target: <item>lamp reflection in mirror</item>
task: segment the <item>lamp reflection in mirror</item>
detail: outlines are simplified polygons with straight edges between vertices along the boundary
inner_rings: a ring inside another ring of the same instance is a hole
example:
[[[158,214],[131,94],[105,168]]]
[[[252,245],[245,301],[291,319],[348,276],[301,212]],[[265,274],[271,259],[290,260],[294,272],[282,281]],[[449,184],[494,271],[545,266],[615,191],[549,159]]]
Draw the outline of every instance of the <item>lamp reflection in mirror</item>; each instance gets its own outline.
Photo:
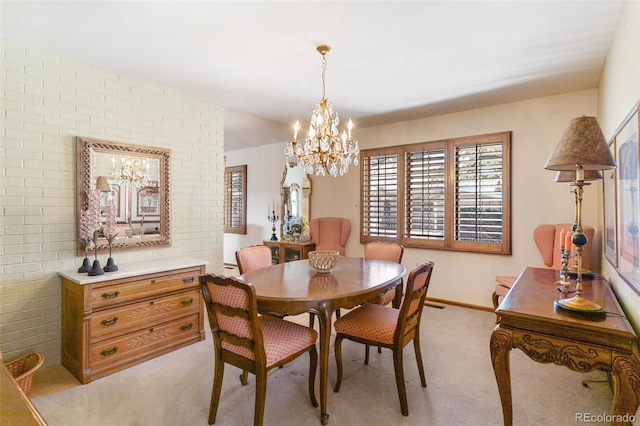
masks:
[[[577,266],[576,293],[574,297],[555,300],[555,306],[561,309],[579,313],[595,315],[602,315],[606,314],[600,305],[583,298],[582,267],[582,253],[587,240],[582,228],[582,207],[583,187],[590,184],[585,181],[585,171],[611,169],[617,167],[600,127],[595,117],[582,116],[572,119],[545,165],[545,169],[561,171],[575,171],[575,179],[571,185],[575,187],[576,213],[576,220],[572,242],[576,247],[576,262]]]

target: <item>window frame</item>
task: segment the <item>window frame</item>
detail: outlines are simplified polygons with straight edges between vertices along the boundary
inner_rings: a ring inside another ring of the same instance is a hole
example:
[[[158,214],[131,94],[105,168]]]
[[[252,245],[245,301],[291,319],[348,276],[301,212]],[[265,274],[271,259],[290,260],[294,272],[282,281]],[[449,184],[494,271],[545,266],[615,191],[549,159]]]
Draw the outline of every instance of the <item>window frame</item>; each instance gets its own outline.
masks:
[[[362,166],[360,170],[360,242],[364,244],[371,241],[393,241],[408,247],[496,254],[511,255],[511,131],[478,135],[401,145],[391,146],[362,150],[360,154],[360,162]],[[496,243],[476,241],[463,241],[455,238],[456,215],[456,151],[458,147],[473,145],[488,145],[501,144],[501,234],[501,241]],[[408,195],[407,155],[421,151],[430,151],[444,149],[444,237],[440,239],[419,238],[408,234],[406,224],[409,223],[408,208],[405,204]],[[367,191],[369,184],[369,163],[372,157],[381,156],[391,156],[395,154],[397,163],[396,181],[397,191],[396,196],[397,204],[396,231],[395,236],[386,236],[369,234],[370,214],[371,209],[368,203],[372,196]]]
[[[239,166],[233,166],[225,167],[224,182],[223,207],[223,219],[224,233],[247,234],[247,165],[241,165]],[[238,175],[240,179],[239,190],[240,190],[239,201],[231,193],[236,189],[233,185],[234,180],[229,178],[234,174]],[[240,225],[234,227],[234,222],[237,218],[239,214],[240,218]],[[239,207],[238,202],[241,204]]]

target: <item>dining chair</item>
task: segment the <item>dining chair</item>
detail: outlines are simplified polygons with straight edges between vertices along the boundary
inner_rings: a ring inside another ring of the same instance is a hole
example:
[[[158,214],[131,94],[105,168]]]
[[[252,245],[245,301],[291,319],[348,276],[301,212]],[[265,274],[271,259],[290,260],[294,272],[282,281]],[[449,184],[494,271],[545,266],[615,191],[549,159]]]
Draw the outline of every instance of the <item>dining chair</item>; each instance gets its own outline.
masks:
[[[199,277],[214,341],[214,377],[208,423],[215,423],[221,393],[225,363],[230,364],[254,374],[256,378],[256,387],[254,417],[254,426],[263,424],[267,382],[267,372],[274,368],[282,366],[306,352],[310,354],[309,382],[308,386],[311,403],[314,407],[318,406],[314,386],[317,364],[317,353],[316,344],[318,333],[313,329],[270,315],[258,315],[256,294],[253,285],[244,283],[234,278],[207,274]]]
[[[371,303],[365,304],[351,311],[336,321],[334,325],[337,334],[335,339],[334,346],[337,368],[337,379],[334,392],[338,392],[340,388],[343,374],[342,361],[342,344],[343,338],[349,340],[367,345],[377,345],[392,349],[396,384],[400,400],[401,412],[404,416],[408,416],[408,408],[404,376],[403,359],[403,348],[412,340],[422,387],[427,387],[422,360],[419,338],[420,334],[420,320],[433,268],[433,262],[427,262],[420,265],[409,273],[404,297],[400,309],[396,309]],[[368,364],[368,356],[365,356],[365,364]]]
[[[236,251],[235,255],[240,275],[257,269],[266,268],[272,266],[272,257],[271,248],[264,245],[256,245],[244,247]]]
[[[370,259],[385,260],[401,264],[404,249],[403,246],[394,242],[389,242],[375,241],[365,244],[364,251],[364,259]],[[392,306],[398,309],[402,301],[403,281],[401,277],[394,287],[389,289],[386,293],[376,297],[372,303],[375,303],[381,305],[386,305],[393,301]]]
[[[240,275],[258,269],[270,267],[272,266],[271,248],[264,245],[257,245],[240,248],[235,254]],[[314,314],[310,312],[309,324],[310,328],[314,328]],[[243,374],[241,377],[243,384],[246,384],[247,375]]]

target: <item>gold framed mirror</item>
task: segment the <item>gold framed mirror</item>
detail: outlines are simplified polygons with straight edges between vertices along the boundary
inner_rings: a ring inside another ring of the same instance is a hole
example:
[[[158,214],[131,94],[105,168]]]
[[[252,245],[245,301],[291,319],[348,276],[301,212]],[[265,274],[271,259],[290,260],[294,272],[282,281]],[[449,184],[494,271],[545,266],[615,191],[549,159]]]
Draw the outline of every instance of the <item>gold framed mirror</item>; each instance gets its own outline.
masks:
[[[77,137],[77,235],[80,236],[80,212],[87,208],[87,193],[98,186],[101,190],[101,219],[103,225],[105,221],[104,207],[108,199],[113,199],[116,207],[117,235],[112,245],[113,250],[150,247],[171,244],[170,229],[170,149],[119,143],[81,137]],[[98,240],[97,247],[98,251],[108,249],[108,241],[102,234]],[[78,254],[84,254],[84,249],[78,236]]]
[[[280,185],[281,204],[280,217],[280,233],[281,237],[285,237],[283,226],[287,216],[305,218],[307,222],[311,219],[311,199],[312,183],[310,177],[299,167],[295,166],[291,167],[285,164]]]

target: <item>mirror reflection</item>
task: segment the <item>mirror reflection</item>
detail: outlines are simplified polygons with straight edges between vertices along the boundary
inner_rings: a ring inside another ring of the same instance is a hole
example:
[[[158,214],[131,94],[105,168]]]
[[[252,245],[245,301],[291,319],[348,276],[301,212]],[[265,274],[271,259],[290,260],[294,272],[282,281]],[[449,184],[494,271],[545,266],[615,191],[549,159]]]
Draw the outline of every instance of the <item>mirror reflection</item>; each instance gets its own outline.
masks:
[[[169,162],[170,150],[87,139],[78,137],[78,160],[79,164],[78,201],[79,210],[86,208],[87,192],[96,188],[100,190],[101,223],[106,224],[106,204],[112,200],[115,207],[116,235],[112,245],[112,249],[170,244],[169,233]],[[102,235],[98,241],[98,250],[106,248],[109,242]]]
[[[308,231],[308,223],[310,216],[311,180],[309,176],[299,167],[292,167],[285,165],[280,185],[281,201],[281,210],[280,214],[283,219],[281,222],[281,235],[284,240],[306,240],[310,238]]]

